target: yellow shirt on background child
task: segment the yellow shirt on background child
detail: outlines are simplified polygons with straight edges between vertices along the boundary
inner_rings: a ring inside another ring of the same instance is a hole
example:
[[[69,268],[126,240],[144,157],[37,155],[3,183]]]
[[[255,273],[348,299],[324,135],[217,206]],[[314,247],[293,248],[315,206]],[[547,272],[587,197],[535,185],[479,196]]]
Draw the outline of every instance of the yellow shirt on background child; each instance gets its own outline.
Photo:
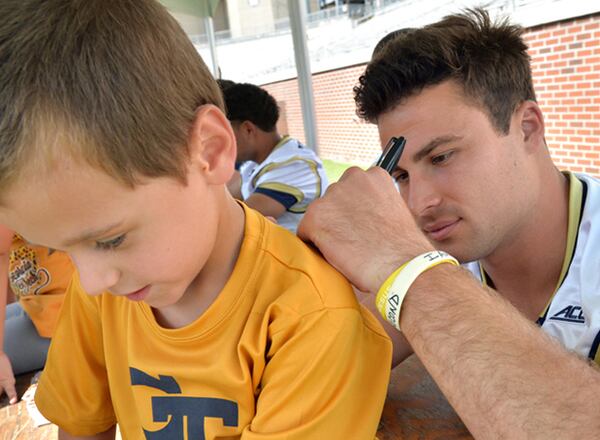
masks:
[[[64,298],[66,289],[73,275],[73,265],[68,255],[62,252],[57,252],[44,247],[34,246],[27,243],[19,236],[15,234],[10,250],[9,258],[8,279],[12,290],[18,299],[22,307],[29,316],[40,336],[47,338],[52,337]]]
[[[245,236],[236,265],[225,287],[211,306],[194,322],[182,328],[166,329],[158,325],[149,305],[108,294],[92,297],[85,294],[76,277],[68,291],[62,318],[50,350],[49,361],[38,387],[36,402],[45,416],[73,435],[89,435],[107,430],[117,422],[124,439],[211,439],[222,438],[307,440],[312,439],[373,439],[385,399],[391,360],[391,343],[375,319],[359,307],[349,283],[318,255],[293,235],[246,207]]]

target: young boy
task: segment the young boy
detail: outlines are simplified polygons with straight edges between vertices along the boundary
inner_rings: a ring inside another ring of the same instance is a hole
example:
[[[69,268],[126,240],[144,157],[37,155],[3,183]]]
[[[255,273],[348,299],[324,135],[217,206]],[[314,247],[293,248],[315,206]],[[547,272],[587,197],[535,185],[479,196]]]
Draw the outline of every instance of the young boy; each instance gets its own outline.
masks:
[[[117,422],[125,439],[213,439],[217,438],[270,439],[366,439],[374,436],[384,400],[391,355],[390,341],[371,317],[362,314],[346,281],[300,240],[232,199],[225,188],[235,161],[235,138],[222,109],[220,91],[183,31],[159,4],[151,0],[10,0],[0,5],[0,222],[19,232],[27,241],[70,253],[78,271],[68,291],[35,401],[44,415],[61,427],[61,438],[112,438]]]
[[[239,178],[234,177],[228,186],[234,196],[244,200],[246,204],[264,214],[275,218],[277,223],[295,233],[299,223],[309,205],[325,193],[328,183],[322,163],[314,151],[305,147],[297,140],[280,134],[276,125],[279,118],[279,110],[275,99],[265,90],[255,85],[246,83],[231,83],[225,80],[220,80],[228,118],[232,125],[237,145],[237,161],[242,163]]]

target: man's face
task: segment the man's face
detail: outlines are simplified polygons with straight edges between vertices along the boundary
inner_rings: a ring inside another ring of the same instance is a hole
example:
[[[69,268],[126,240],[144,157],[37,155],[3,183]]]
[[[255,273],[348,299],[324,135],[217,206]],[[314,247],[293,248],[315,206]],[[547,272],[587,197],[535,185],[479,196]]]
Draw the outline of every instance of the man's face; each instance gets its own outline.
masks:
[[[236,162],[255,161],[255,155],[253,131],[253,127],[249,125],[249,121],[242,122],[236,121],[232,121],[231,123],[236,140],[237,150]]]
[[[105,291],[134,300],[143,300],[151,306],[159,309],[173,305],[186,295],[213,252],[218,222],[216,200],[212,187],[206,183],[200,171],[189,170],[187,186],[171,178],[151,178],[132,189],[125,186],[103,172],[83,163],[67,159],[51,174],[18,182],[3,195],[3,205],[0,209],[0,221],[18,232],[29,242],[68,252],[78,269],[82,285],[89,294],[96,295]]]
[[[422,92],[403,101],[396,107],[379,117],[378,126],[382,146],[393,136],[404,136],[408,142],[394,175],[399,185],[401,194],[422,230],[436,248],[449,252],[464,262],[487,257],[503,246],[509,246],[515,240],[520,226],[526,221],[533,202],[527,189],[528,172],[531,161],[527,156],[517,123],[511,122],[511,129],[508,135],[501,135],[495,130],[487,116],[481,109],[465,99],[460,87],[449,81],[426,88]]]

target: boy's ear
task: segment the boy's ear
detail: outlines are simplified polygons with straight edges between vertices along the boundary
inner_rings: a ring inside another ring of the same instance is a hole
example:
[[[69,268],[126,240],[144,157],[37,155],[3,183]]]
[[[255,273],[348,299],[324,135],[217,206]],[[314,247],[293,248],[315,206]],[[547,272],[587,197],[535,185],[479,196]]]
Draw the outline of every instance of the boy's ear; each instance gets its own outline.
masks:
[[[210,184],[224,184],[229,181],[233,173],[237,151],[235,137],[230,124],[223,112],[216,105],[208,104],[199,107],[196,112],[194,123],[190,134],[189,145],[191,165],[206,176]]]
[[[515,113],[520,130],[527,150],[533,152],[537,150],[540,145],[545,145],[544,138],[545,130],[543,116],[541,111],[537,103],[533,101],[524,101],[519,107]]]

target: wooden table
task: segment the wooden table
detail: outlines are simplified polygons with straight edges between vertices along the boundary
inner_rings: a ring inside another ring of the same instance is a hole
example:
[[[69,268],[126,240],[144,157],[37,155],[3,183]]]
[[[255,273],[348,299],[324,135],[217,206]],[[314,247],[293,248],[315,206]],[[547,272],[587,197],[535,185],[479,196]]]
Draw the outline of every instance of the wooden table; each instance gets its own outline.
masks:
[[[473,438],[447,401],[431,377],[417,357],[413,355],[406,360],[392,371],[389,389],[377,435],[378,440],[446,440],[469,439]]]
[[[446,440],[473,439],[467,429],[450,406],[417,357],[412,356],[392,371],[388,395],[377,435],[378,440]],[[32,425],[24,401],[10,407],[5,395],[0,400],[0,440],[55,440],[57,436],[57,428],[53,424],[36,428]],[[17,377],[17,386],[20,397],[29,385],[32,374]]]
[[[34,426],[31,419],[28,414],[25,402],[21,401],[14,405],[9,405],[5,393],[0,399],[0,440],[53,440],[57,439],[57,427],[54,425],[47,425],[39,427]],[[17,391],[20,398],[30,385],[33,374],[25,374],[17,377]]]

